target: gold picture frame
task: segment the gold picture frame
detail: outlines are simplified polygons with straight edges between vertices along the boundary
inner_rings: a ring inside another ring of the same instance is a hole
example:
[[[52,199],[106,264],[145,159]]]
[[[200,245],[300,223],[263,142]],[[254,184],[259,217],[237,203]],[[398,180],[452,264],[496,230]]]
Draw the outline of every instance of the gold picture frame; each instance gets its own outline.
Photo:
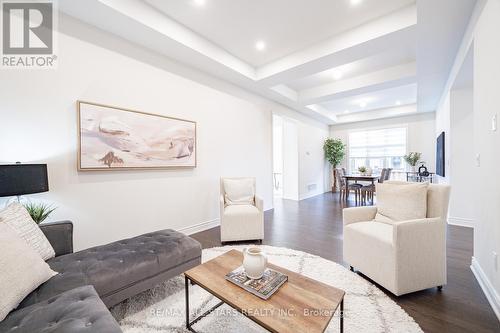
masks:
[[[197,168],[197,123],[194,121],[150,113],[97,103],[77,100],[77,118],[78,140],[77,167],[78,171],[150,170],[157,170]]]

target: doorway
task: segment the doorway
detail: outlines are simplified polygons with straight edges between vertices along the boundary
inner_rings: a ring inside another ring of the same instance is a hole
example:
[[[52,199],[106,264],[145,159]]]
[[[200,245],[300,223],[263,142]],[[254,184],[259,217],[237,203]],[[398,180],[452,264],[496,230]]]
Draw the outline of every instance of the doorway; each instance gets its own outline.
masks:
[[[279,198],[295,200],[299,200],[299,188],[298,147],[298,126],[296,121],[279,115],[273,114],[273,193],[275,198]]]
[[[451,192],[449,212],[449,222],[454,224],[465,225],[474,225],[475,216],[474,205],[469,204],[471,197],[475,197],[476,193],[474,171],[476,168],[476,161],[474,145],[474,108],[473,95],[474,90],[473,73],[473,46],[471,46],[453,85],[450,92],[450,135],[449,146],[450,150],[449,175],[447,176],[451,185]]]
[[[273,193],[275,198],[282,198],[283,196],[283,136],[283,118],[277,115],[273,115]]]

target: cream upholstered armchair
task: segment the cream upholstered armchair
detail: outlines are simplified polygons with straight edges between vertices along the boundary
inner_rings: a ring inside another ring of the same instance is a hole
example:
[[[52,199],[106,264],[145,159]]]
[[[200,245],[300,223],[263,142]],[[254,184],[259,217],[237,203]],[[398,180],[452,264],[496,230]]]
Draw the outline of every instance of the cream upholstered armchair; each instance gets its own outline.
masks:
[[[434,287],[440,288],[447,283],[446,262],[446,223],[449,200],[450,187],[446,185],[398,182],[390,181],[383,184],[377,184],[377,206],[347,208],[343,210],[344,233],[343,248],[344,261],[356,269],[397,296],[416,291]]]
[[[258,240],[262,241],[264,237],[264,227],[263,200],[255,195],[255,178],[221,178],[220,185],[220,213],[221,235],[221,242],[248,240]]]

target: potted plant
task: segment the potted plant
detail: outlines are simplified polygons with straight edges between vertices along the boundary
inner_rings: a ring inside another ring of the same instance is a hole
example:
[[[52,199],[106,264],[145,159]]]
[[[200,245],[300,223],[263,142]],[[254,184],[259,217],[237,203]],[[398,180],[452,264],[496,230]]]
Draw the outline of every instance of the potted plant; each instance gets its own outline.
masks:
[[[46,204],[42,203],[37,203],[30,202],[23,204],[33,220],[38,224],[39,224],[45,220],[56,208]]]
[[[345,154],[345,144],[339,139],[327,138],[324,143],[324,149],[325,157],[332,166],[333,170],[333,181],[332,192],[336,192],[337,188],[336,183],[337,179],[336,168],[341,162],[344,158]]]
[[[411,166],[412,172],[416,172],[416,166],[420,160],[421,156],[421,153],[419,152],[411,152],[403,157],[406,162]]]
[[[358,171],[359,171],[361,175],[365,175],[367,172],[367,168],[364,166],[360,166],[359,168],[358,166]]]

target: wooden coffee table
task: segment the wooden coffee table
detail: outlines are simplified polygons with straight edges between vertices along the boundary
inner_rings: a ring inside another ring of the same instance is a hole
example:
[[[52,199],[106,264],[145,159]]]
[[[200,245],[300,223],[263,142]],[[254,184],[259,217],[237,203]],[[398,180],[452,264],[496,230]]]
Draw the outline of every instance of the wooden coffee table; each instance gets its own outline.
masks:
[[[274,332],[324,332],[338,307],[340,306],[340,332],[343,332],[343,301],[345,292],[341,290],[272,264],[267,265],[273,269],[288,275],[288,281],[274,294],[267,300],[263,300],[226,280],[224,275],[242,265],[243,254],[236,250],[232,250],[207,262],[185,272],[186,314],[186,326],[190,331],[195,332],[192,326],[206,316],[225,303],[238,311],[269,331]],[[189,306],[189,282],[195,283],[222,301],[198,317],[190,321]]]

